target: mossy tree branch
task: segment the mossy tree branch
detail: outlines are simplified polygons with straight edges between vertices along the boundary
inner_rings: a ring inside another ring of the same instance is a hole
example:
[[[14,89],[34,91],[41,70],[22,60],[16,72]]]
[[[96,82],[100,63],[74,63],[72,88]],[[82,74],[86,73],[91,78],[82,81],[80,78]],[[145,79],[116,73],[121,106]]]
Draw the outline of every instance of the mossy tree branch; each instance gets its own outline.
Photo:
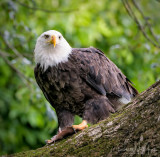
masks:
[[[36,150],[27,151],[12,155],[17,157],[20,156],[26,157],[24,156],[128,156],[143,155],[141,154],[158,156],[160,153],[160,92],[160,81],[158,81],[148,89],[135,98],[132,102],[126,105],[117,113],[112,115],[107,119],[80,132],[74,135],[48,146],[45,146]]]

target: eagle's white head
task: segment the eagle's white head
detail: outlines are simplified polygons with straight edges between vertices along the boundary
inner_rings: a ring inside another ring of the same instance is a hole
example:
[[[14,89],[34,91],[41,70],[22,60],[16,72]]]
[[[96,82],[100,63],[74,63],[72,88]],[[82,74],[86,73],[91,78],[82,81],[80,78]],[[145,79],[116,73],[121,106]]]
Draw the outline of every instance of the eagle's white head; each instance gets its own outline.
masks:
[[[44,70],[44,71],[50,66],[55,66],[62,62],[64,62],[68,61],[69,54],[71,54],[72,49],[71,47],[65,39],[60,32],[54,30],[50,30],[43,33],[38,37],[35,48],[34,52],[35,54],[35,60],[36,64],[39,63],[40,65]]]

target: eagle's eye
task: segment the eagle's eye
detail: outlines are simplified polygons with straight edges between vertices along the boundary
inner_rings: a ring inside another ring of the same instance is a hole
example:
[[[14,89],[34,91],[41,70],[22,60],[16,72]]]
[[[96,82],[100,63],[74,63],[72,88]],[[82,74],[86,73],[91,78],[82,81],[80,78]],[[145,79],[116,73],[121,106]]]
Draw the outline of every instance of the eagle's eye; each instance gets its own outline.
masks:
[[[49,35],[45,34],[44,37],[45,39],[49,38]]]
[[[61,36],[59,36],[59,39],[61,39]]]

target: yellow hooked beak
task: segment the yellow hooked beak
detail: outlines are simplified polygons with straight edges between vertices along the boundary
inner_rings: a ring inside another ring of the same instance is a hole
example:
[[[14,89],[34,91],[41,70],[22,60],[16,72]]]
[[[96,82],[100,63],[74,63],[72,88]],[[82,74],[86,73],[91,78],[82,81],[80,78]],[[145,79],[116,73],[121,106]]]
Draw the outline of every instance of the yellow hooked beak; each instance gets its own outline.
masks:
[[[54,49],[56,45],[56,36],[54,34],[52,37],[51,35],[51,40],[49,41],[48,42],[54,45]]]

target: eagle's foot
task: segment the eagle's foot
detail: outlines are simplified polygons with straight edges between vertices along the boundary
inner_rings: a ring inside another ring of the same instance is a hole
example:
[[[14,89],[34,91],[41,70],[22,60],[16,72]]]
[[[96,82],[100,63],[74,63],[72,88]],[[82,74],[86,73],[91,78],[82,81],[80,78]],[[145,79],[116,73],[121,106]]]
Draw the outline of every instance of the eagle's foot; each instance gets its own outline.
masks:
[[[57,135],[54,136],[49,140],[44,141],[47,143],[45,144],[50,144],[55,142],[57,139]]]
[[[84,129],[88,127],[87,122],[86,120],[83,120],[81,124],[77,125],[72,125],[72,126],[75,131],[79,131]]]
[[[77,125],[72,125],[72,127],[67,127],[63,130],[58,133],[57,135],[53,136],[50,140],[46,140],[46,144],[50,144],[62,139],[67,136],[73,134],[77,132],[75,131],[79,131],[84,129],[88,127],[87,122],[86,120],[83,120],[81,124]]]
[[[46,140],[46,144],[50,144],[62,139],[65,137],[75,133],[74,129],[72,128],[74,127],[66,127],[65,129],[60,132],[56,135],[51,138],[50,140]]]

